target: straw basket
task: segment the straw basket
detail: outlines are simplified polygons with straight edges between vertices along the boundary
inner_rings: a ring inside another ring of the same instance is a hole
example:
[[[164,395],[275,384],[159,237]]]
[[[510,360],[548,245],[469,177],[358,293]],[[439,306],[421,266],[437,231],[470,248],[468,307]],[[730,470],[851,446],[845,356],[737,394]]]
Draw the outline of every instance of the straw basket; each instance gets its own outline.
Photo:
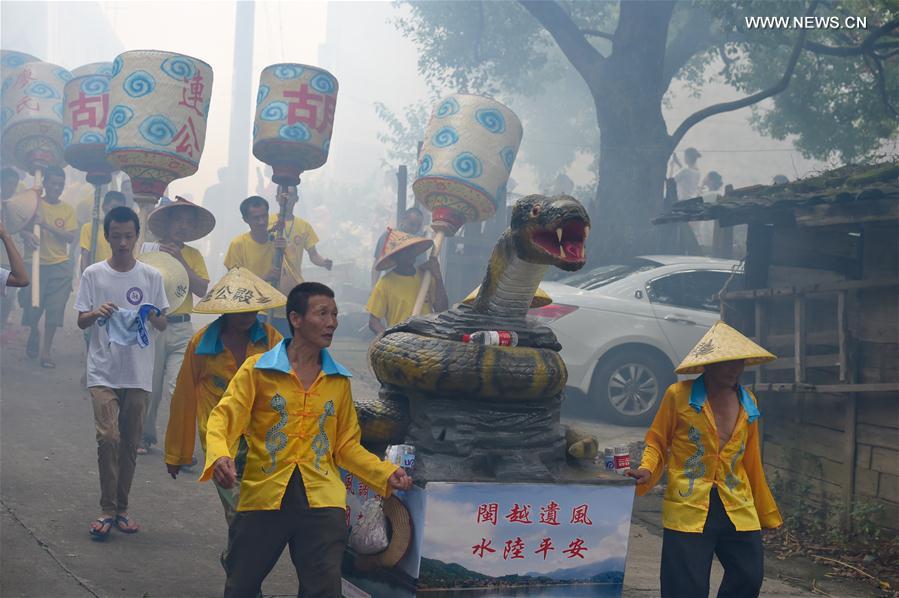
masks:
[[[172,180],[189,176],[196,172],[203,149],[213,81],[213,69],[201,60],[176,53],[152,50],[141,50],[122,53],[114,59],[109,94],[109,111],[105,133],[107,158],[109,162],[129,175],[136,198],[142,207],[155,203]]]
[[[522,136],[522,127],[519,119],[509,108],[492,99],[476,95],[455,94],[444,99],[436,106],[429,121],[419,159],[417,178],[413,185],[416,199],[431,209],[435,221],[446,220],[453,233],[464,223],[484,220],[495,214],[497,201],[505,195],[505,188]]]
[[[96,63],[73,70],[73,77],[65,86],[64,134],[65,150],[65,158],[74,168],[86,172],[88,182],[97,185],[107,184],[110,180],[110,174],[117,169],[107,161],[105,133],[109,104],[109,85],[112,69],[112,63]]]
[[[11,71],[2,84],[2,107],[0,111],[0,126],[2,130],[2,154],[4,162],[11,162],[30,173],[34,172],[36,167],[44,167],[52,165],[64,165],[63,114],[64,106],[63,93],[65,84],[71,77],[70,72],[59,66],[44,62],[29,62]]]
[[[269,66],[261,72],[253,134],[253,153],[260,160],[272,166],[274,181],[280,185],[298,185],[300,172],[321,167],[327,160],[333,126],[338,86],[336,78],[325,70],[308,65],[283,63]]]

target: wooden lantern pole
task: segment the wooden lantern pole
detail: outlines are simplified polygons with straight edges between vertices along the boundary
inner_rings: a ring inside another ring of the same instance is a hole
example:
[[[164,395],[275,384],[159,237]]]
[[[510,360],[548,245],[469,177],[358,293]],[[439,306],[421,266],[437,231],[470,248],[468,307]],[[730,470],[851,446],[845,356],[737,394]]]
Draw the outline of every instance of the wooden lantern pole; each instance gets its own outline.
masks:
[[[38,247],[32,251],[31,295],[31,306],[37,308],[40,304],[40,248],[42,241],[41,226],[36,224],[33,228],[33,234],[38,240]],[[40,201],[44,195],[43,186],[43,171],[37,166],[34,173],[34,182],[35,188],[40,188],[38,199],[38,212],[40,209]]]

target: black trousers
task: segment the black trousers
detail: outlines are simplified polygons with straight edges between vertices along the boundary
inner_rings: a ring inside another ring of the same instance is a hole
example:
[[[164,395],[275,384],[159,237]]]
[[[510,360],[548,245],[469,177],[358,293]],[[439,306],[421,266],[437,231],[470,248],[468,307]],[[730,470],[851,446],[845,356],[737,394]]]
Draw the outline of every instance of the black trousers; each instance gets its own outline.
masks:
[[[661,567],[661,594],[663,598],[707,598],[710,590],[710,574],[713,555],[717,555],[724,569],[724,576],[718,592],[718,598],[756,598],[759,594],[764,576],[764,556],[760,531],[738,532],[727,515],[716,489],[712,488],[710,496],[709,513],[702,533],[688,533],[664,528]]]
[[[224,598],[253,598],[260,594],[262,582],[278,561],[285,546],[289,546],[290,553],[299,581],[298,598],[341,598],[341,565],[347,533],[345,510],[338,508],[309,508],[300,471],[295,469],[286,489],[280,510],[272,511],[243,511],[237,513],[229,530],[229,549],[225,562],[227,577]]]

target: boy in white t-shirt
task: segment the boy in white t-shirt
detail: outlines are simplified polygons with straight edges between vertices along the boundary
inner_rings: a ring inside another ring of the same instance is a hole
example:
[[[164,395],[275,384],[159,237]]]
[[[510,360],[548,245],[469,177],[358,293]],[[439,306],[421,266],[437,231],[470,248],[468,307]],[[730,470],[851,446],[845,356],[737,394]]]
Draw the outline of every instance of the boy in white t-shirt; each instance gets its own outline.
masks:
[[[78,311],[78,326],[82,329],[92,328],[87,357],[87,385],[91,394],[95,419],[101,492],[101,516],[91,523],[90,534],[94,540],[104,540],[113,526],[125,533],[135,533],[140,529],[128,515],[128,497],[136,464],[136,457],[153,377],[154,334],[149,334],[150,346],[112,344],[108,332],[109,326],[100,326],[98,320],[107,321],[118,310],[136,310],[143,304],[152,304],[161,311],[151,313],[147,319],[155,330],[164,330],[167,323],[163,312],[168,306],[161,274],[153,268],[136,260],[132,253],[140,232],[140,224],[137,214],[128,207],[117,207],[110,211],[104,218],[104,235],[112,250],[110,259],[87,266],[82,276],[74,308]]]

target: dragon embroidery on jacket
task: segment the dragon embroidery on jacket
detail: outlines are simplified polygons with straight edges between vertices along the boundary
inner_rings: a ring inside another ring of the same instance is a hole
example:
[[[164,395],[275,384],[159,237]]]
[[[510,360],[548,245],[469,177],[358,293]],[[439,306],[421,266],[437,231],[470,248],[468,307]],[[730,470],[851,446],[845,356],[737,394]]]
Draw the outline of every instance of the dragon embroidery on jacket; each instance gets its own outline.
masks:
[[[740,447],[731,460],[730,467],[731,471],[728,472],[725,478],[725,483],[729,490],[733,492],[739,485],[740,481],[734,474],[736,469],[737,463],[744,453],[745,451],[745,441],[740,443]]]
[[[277,460],[276,454],[285,448],[287,443],[287,435],[281,431],[287,423],[288,417],[285,398],[279,394],[275,394],[270,403],[271,407],[279,416],[279,421],[269,429],[265,437],[265,446],[271,458],[271,463],[268,468],[264,467],[262,469],[264,473],[269,473],[274,470]]]
[[[312,441],[312,449],[316,456],[314,460],[314,466],[317,470],[321,471],[320,463],[321,459],[330,449],[330,443],[324,427],[327,417],[335,415],[335,410],[333,402],[329,400],[324,406],[324,410],[322,414],[318,419],[319,432]]]

